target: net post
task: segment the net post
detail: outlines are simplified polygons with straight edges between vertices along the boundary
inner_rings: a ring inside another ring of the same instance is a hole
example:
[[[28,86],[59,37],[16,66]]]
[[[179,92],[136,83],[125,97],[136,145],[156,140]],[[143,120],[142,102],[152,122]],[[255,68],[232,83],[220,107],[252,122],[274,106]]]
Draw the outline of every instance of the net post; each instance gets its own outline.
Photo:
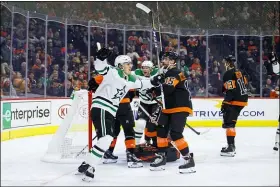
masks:
[[[91,109],[92,93],[92,91],[89,91],[88,94],[88,150],[89,152],[92,147],[92,126],[91,115],[91,111],[90,113]]]

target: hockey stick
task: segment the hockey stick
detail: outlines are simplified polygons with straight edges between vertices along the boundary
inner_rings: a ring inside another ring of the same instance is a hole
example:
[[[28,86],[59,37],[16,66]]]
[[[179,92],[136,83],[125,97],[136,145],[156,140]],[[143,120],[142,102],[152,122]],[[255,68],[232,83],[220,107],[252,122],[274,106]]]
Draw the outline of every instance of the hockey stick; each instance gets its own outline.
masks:
[[[140,3],[138,3],[137,2],[136,7],[140,9],[146,13],[151,16],[152,21],[152,25],[153,39],[155,46],[156,50],[157,60],[159,71],[161,71],[160,64],[159,56],[158,45],[156,35],[156,30],[154,20],[154,16],[152,11],[146,6]],[[160,84],[161,93],[162,101],[163,101],[162,103],[164,110],[165,108],[165,104],[163,88],[162,84]],[[159,72],[160,74],[163,72]]]
[[[76,156],[75,158],[77,158],[88,146],[87,144]],[[93,141],[97,138],[97,134],[92,140]]]
[[[190,128],[195,134],[200,135],[204,134],[210,131],[210,129],[208,129],[202,132],[199,132],[192,127],[188,124],[186,122],[186,126]],[[147,116],[148,114],[148,116],[151,120],[151,117],[145,109],[141,106],[139,106],[144,112]],[[158,99],[154,97],[153,100],[155,100],[158,104],[162,106],[162,104]]]
[[[153,123],[157,125],[159,124],[150,116],[150,115],[140,103],[139,106],[143,112],[147,115],[147,118],[148,116],[152,123]]]
[[[160,50],[162,53],[162,44],[161,35],[161,31],[160,27],[161,27],[160,23],[159,14],[159,5],[157,0],[157,12],[158,24],[159,32],[160,46]]]

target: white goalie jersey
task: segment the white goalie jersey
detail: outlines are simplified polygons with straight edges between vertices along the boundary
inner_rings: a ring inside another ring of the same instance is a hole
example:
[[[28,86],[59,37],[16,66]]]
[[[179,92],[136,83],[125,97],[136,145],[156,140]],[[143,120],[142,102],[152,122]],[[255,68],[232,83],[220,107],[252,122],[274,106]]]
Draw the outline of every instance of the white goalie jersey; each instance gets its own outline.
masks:
[[[107,64],[107,60],[102,61],[98,59],[95,62],[95,68],[97,72],[101,75],[103,75],[103,80],[96,91],[93,96],[92,103],[92,107],[100,108],[105,110],[109,112],[114,116],[116,116],[116,113],[119,106],[120,101],[122,100],[130,89],[141,89],[143,85],[141,80],[135,76],[131,75],[129,75],[127,80],[124,79],[124,76],[123,71]]]

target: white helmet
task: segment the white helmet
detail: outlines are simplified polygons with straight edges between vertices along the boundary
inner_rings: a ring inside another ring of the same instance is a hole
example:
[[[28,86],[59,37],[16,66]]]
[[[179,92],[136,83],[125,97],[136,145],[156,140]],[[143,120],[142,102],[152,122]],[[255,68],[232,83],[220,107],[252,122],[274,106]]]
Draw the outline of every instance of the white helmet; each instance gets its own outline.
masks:
[[[121,66],[125,63],[132,63],[132,61],[130,57],[126,55],[120,55],[116,57],[115,62],[115,67],[119,67],[121,64]]]
[[[141,65],[141,67],[146,67],[153,68],[154,65],[153,64],[151,61],[144,61]]]

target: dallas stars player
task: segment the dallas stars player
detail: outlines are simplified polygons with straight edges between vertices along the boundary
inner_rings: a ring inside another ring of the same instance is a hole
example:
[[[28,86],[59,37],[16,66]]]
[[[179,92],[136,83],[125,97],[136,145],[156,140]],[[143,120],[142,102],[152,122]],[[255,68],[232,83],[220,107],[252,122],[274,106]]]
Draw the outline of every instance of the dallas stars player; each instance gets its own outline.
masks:
[[[89,181],[94,178],[95,166],[99,163],[105,152],[109,147],[113,139],[113,129],[114,119],[119,106],[120,102],[125,96],[130,89],[142,89],[142,82],[138,79],[132,80],[125,80],[120,74],[124,73],[128,75],[131,73],[131,64],[126,61],[121,61],[122,69],[116,68],[107,64],[107,58],[111,55],[111,51],[107,48],[103,48],[97,52],[95,64],[95,68],[100,75],[103,75],[103,80],[97,89],[92,100],[91,116],[98,138],[97,142],[91,149],[87,156],[85,161],[79,166],[78,171],[80,173],[85,174],[84,181]]]
[[[133,111],[132,111],[130,103],[132,99],[135,95],[135,91],[131,89],[121,101],[119,105],[118,111],[117,111],[113,130],[114,132],[114,139],[111,143],[110,148],[106,151],[104,155],[104,159],[103,163],[116,163],[118,158],[117,156],[113,155],[113,153],[117,140],[118,135],[119,135],[122,125],[125,137],[126,152],[128,168],[138,168],[143,167],[142,160],[139,159],[135,156],[134,151],[136,146],[135,141],[135,132],[133,128],[134,126],[134,122]],[[123,61],[124,62],[131,65],[132,62],[130,57],[126,55],[119,55],[115,60],[115,67],[125,70],[123,65]],[[137,78],[135,76],[127,73],[127,71],[119,71],[119,75],[125,79],[129,81],[133,81]]]
[[[135,75],[139,77],[143,81],[143,85],[142,89],[139,90],[140,101],[140,105],[152,116],[152,115],[158,107],[158,105],[156,101],[154,101],[148,96],[147,91],[148,90],[153,87],[153,86],[150,81],[149,81],[152,76],[155,76],[158,72],[158,68],[154,68],[153,62],[149,61],[144,61],[141,66],[141,69],[136,69],[135,71]],[[144,128],[145,128],[145,139],[146,143],[144,144],[150,145],[152,139],[152,143],[156,148],[157,142],[156,144],[157,135],[155,127],[156,127],[150,120],[148,116],[139,108],[138,110],[138,114],[135,123],[135,134],[136,144],[139,144],[142,136]],[[144,80],[148,80],[148,81],[144,81]]]

